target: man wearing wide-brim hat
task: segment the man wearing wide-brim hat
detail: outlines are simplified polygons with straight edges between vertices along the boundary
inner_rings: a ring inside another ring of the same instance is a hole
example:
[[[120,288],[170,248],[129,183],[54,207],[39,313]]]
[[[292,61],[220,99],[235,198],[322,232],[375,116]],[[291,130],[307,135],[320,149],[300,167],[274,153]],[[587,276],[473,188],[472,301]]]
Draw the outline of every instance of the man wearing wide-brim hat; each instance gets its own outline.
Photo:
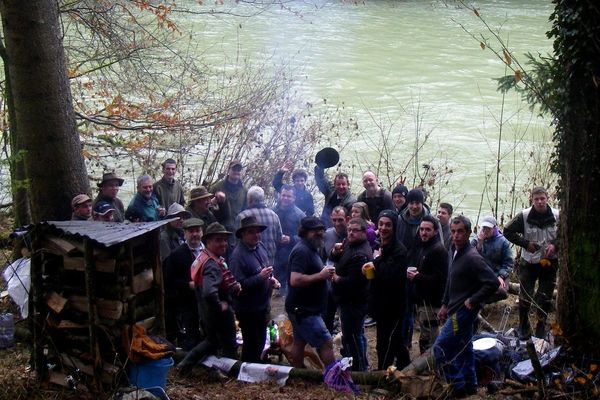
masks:
[[[250,216],[243,219],[235,234],[240,240],[229,258],[231,270],[237,280],[241,285],[242,289],[239,296],[234,299],[234,306],[244,340],[241,361],[260,363],[266,337],[266,330],[269,318],[271,293],[273,288],[277,288],[279,284],[273,276],[273,267],[269,262],[266,246],[261,241],[261,234],[268,226],[260,224],[254,216]]]
[[[125,209],[121,200],[117,198],[120,187],[124,184],[124,180],[118,177],[116,173],[113,172],[103,173],[102,179],[98,183],[99,193],[93,203],[94,210],[98,202],[103,201],[109,204],[114,209],[113,214],[113,220],[116,222],[124,222]]]
[[[228,237],[232,234],[222,225],[215,222],[207,227],[202,238],[205,247],[200,253],[192,265],[191,274],[196,292],[196,296],[201,316],[206,333],[205,339],[190,351],[177,367],[180,373],[186,374],[198,362],[207,355],[214,354],[220,349],[223,357],[236,358],[236,333],[235,318],[232,305],[233,298],[239,294],[241,287],[225,263],[223,256],[228,252]]]
[[[199,318],[195,287],[190,274],[191,265],[204,247],[201,241],[205,225],[202,220],[195,218],[189,218],[182,222],[185,241],[170,253],[163,262],[163,269],[165,288],[165,322],[167,333],[167,339],[173,342],[177,340],[177,345],[187,351],[190,350],[198,344],[202,337],[199,322]],[[182,206],[175,202],[169,211],[175,211]],[[179,212],[174,215],[184,215]]]
[[[229,218],[230,213],[228,203],[225,201],[226,197],[223,192],[211,193],[203,186],[199,186],[190,190],[188,210],[194,218],[202,219],[207,226],[214,222],[218,222],[224,224]]]

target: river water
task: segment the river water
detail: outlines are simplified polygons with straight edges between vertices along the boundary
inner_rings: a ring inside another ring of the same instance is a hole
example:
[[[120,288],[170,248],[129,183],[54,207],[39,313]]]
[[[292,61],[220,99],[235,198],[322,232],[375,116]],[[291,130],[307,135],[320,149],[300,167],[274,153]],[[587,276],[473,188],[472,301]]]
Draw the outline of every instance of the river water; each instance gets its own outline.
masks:
[[[486,39],[493,48],[500,48],[492,34],[473,13],[450,2],[414,0],[398,1],[339,1],[288,1],[288,9],[274,8],[249,18],[187,15],[184,23],[205,50],[204,56],[210,64],[223,67],[241,57],[258,60],[268,57],[276,64],[284,63],[296,73],[296,86],[305,100],[321,107],[344,104],[346,112],[357,116],[359,133],[340,153],[344,169],[354,177],[354,192],[361,190],[359,177],[362,171],[375,165],[383,144],[378,124],[391,129],[396,139],[390,141],[399,170],[408,165],[409,187],[416,174],[410,160],[418,128],[421,141],[425,133],[431,133],[419,156],[419,164],[428,163],[442,170],[450,169],[447,186],[437,184],[434,197],[453,202],[459,210],[474,214],[479,207],[488,175],[495,167],[501,115],[504,122],[501,145],[502,163],[501,196],[505,201],[515,175],[516,191],[529,186],[528,173],[522,170],[532,161],[531,154],[547,152],[551,135],[549,120],[531,112],[515,93],[510,93],[503,99],[493,79],[505,74],[505,65],[488,49],[482,50],[479,41]],[[507,42],[517,59],[524,63],[526,52],[548,54],[553,43],[544,35],[550,28],[549,17],[553,8],[550,0],[490,0],[476,3],[477,9],[495,34]],[[213,4],[206,6],[184,1],[182,5],[205,11],[209,8],[223,10]],[[485,194],[482,209],[490,210],[493,194]],[[506,211],[510,204],[500,205],[500,212]],[[249,11],[241,7],[233,10]],[[337,148],[340,143],[329,143]]]

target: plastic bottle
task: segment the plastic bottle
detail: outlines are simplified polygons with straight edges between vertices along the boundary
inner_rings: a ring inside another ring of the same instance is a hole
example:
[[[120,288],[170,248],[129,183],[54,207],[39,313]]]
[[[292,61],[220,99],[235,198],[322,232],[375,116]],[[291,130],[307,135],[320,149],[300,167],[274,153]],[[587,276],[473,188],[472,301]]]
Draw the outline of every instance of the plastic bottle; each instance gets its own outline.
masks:
[[[274,320],[272,320],[269,325],[269,336],[270,346],[274,346],[278,344],[279,337],[277,324],[275,324]]]
[[[3,349],[11,347],[14,345],[14,319],[13,314],[9,313],[2,313],[0,316],[0,349]]]

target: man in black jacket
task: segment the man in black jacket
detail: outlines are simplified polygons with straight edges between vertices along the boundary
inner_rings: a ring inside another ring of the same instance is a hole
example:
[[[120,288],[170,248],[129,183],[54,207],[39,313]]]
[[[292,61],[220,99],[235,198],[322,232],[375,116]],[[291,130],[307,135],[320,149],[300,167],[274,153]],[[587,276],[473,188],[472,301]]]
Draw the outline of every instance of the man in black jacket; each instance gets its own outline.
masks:
[[[448,253],[440,239],[439,230],[439,224],[436,218],[430,215],[425,215],[419,227],[420,244],[416,250],[414,261],[416,270],[407,270],[407,279],[413,283],[413,300],[417,307],[416,317],[420,327],[419,347],[422,354],[433,344],[438,335],[439,327],[437,316],[441,306],[448,274]]]
[[[433,351],[436,361],[436,365],[451,386],[454,396],[461,397],[476,393],[477,385],[474,356],[472,343],[473,325],[482,306],[487,298],[497,290],[499,283],[494,273],[482,257],[469,242],[469,237],[472,231],[470,220],[461,215],[454,218],[451,223],[451,230],[453,245],[451,252],[453,257],[442,305],[438,315],[440,322],[444,323],[439,335],[433,346]]]
[[[172,252],[163,262],[163,269],[165,284],[165,310],[167,338],[172,341],[177,338],[181,347],[185,350],[189,350],[195,346],[201,338],[198,310],[194,286],[191,276],[191,265],[203,247],[201,240],[203,235],[204,222],[196,218],[190,218],[183,222],[185,242]]]
[[[331,252],[331,258],[335,263],[335,273],[333,277],[333,291],[336,301],[340,308],[340,315],[344,349],[353,359],[352,369],[356,371],[366,371],[368,364],[366,356],[366,341],[363,324],[367,310],[367,280],[361,269],[365,263],[373,260],[372,250],[366,238],[367,222],[360,218],[356,218],[349,221],[347,230],[348,234],[346,243],[336,243]]]

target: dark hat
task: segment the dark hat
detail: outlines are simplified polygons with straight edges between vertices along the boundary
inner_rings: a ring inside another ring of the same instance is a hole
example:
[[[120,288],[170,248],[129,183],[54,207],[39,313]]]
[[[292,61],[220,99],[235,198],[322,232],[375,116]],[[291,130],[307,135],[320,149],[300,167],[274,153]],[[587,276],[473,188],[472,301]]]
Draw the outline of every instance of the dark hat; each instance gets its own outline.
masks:
[[[124,179],[120,178],[114,172],[110,172],[108,173],[104,173],[102,177],[102,179],[97,185],[98,187],[102,187],[105,182],[113,180],[117,180],[118,181],[118,185],[120,186],[124,183]]]
[[[325,226],[322,221],[318,218],[313,216],[308,216],[310,217],[305,217],[301,219],[301,229],[306,230],[324,230]]]
[[[233,168],[236,169],[240,170],[244,168],[243,167],[242,163],[238,160],[234,160],[230,162],[228,166],[228,170]]]
[[[315,158],[315,162],[320,168],[324,169],[332,167],[336,165],[339,161],[339,155],[338,151],[331,147],[327,147],[322,149],[316,154]]]
[[[193,188],[190,193],[190,202],[192,202],[196,200],[208,197],[214,197],[214,195],[207,190],[204,186],[198,186],[200,187]]]
[[[206,228],[202,237],[202,241],[205,242],[210,237],[219,234],[231,235],[233,233],[231,232],[226,230],[226,228],[222,225],[217,222],[213,222]]]
[[[408,191],[407,187],[401,184],[395,187],[392,192],[392,195],[396,194],[400,194],[404,197],[406,197],[408,193]]]
[[[167,214],[165,218],[172,218],[179,217],[183,219],[191,218],[191,214],[188,210],[187,212],[182,205],[178,203],[174,203],[169,206]]]
[[[418,188],[417,188],[410,190],[406,196],[406,200],[408,203],[413,202],[424,203],[424,194],[422,190]]]
[[[94,212],[99,215],[106,215],[107,213],[111,211],[115,211],[111,204],[105,201],[100,201],[95,205],[94,209]]]
[[[183,229],[188,229],[194,227],[202,227],[205,225],[203,220],[198,218],[188,218],[190,219],[186,219],[183,223]]]
[[[378,222],[380,218],[385,217],[389,218],[392,222],[392,226],[393,226],[392,232],[395,237],[396,233],[396,230],[398,222],[398,214],[395,210],[385,209],[380,212],[377,218]]]
[[[254,227],[260,228],[261,232],[265,230],[268,226],[260,224],[254,216],[249,216],[241,220],[241,224],[239,228],[236,230],[235,235],[238,238],[240,238],[242,233],[244,229],[246,229]]]
[[[90,197],[85,194],[78,194],[80,195],[76,195],[72,200],[71,204],[72,208],[74,208],[79,205],[83,204],[89,201],[91,202],[92,201]]]

